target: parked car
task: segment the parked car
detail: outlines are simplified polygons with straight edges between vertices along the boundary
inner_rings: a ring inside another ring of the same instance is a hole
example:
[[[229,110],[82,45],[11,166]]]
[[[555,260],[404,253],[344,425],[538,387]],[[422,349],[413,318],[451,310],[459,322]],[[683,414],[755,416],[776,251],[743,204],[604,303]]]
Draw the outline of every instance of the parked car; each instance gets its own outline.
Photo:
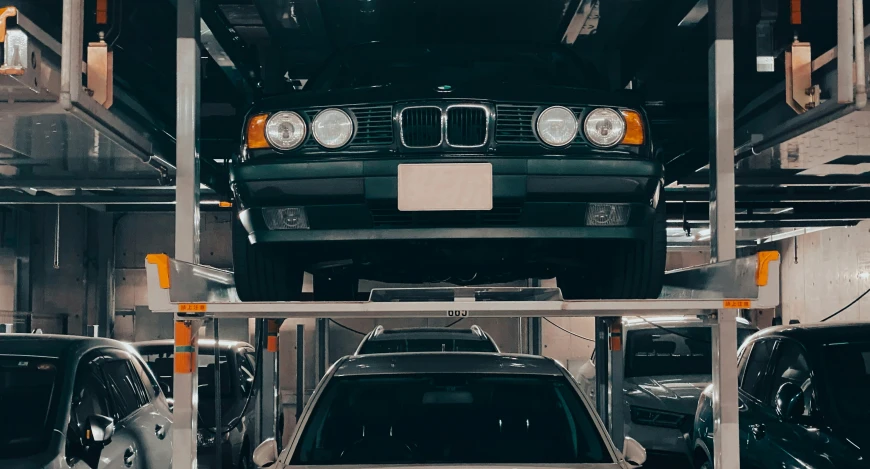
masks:
[[[624,400],[625,434],[635,439],[647,449],[648,464],[678,468],[691,466],[691,444],[689,443],[694,415],[700,394],[712,381],[712,363],[711,330],[709,322],[696,317],[678,316],[643,319],[639,318],[625,318],[623,322],[624,340]],[[577,373],[577,379],[584,393],[593,400],[596,387],[595,374],[595,354],[588,362],[583,364]],[[758,329],[743,319],[738,317],[738,343],[742,343]]]
[[[216,456],[215,445],[220,442],[222,449],[222,467],[244,469],[253,467],[251,458],[255,442],[254,435],[257,420],[254,403],[257,390],[253,388],[255,372],[255,349],[248,343],[222,340],[218,344],[221,358],[220,363],[221,431],[215,431],[215,341],[199,339],[198,368],[198,411],[197,460],[213,467]],[[167,397],[172,397],[174,342],[170,340],[156,340],[133,344],[166,390]]]
[[[811,324],[782,326],[766,329],[752,337],[741,349],[738,360],[738,383],[740,451],[740,467],[744,469],[765,469],[773,467],[811,469],[870,468],[870,433],[866,428],[870,417],[870,405],[867,397],[870,393],[870,323],[850,324]],[[698,405],[694,423],[695,463],[697,468],[712,469],[713,439],[712,390],[708,388],[704,392]]]
[[[261,467],[281,468],[320,465],[375,466],[390,465],[417,466],[447,465],[467,467],[489,467],[496,464],[619,469],[631,467],[628,460],[639,466],[644,460],[644,448],[629,438],[625,443],[625,459],[615,448],[599,419],[564,368],[549,358],[515,355],[435,352],[368,355],[345,357],[334,365],[317,387],[287,448],[279,456],[275,440],[267,440],[255,451],[255,462]]]
[[[467,329],[435,328],[416,328],[386,329],[382,326],[378,326],[363,338],[354,355],[364,355],[382,353],[420,352],[489,352],[498,353],[499,349],[491,337],[484,332],[479,326],[474,325]]]
[[[163,469],[171,466],[171,438],[172,417],[163,393],[155,377],[135,352],[124,343],[107,339],[49,335],[1,334],[0,339],[0,423],[0,467],[7,469],[98,469]]]
[[[262,99],[247,113],[240,152],[231,165],[231,183],[237,215],[234,219],[233,258],[237,291],[242,300],[295,300],[301,293],[303,272],[314,273],[314,295],[326,300],[353,300],[361,278],[394,283],[443,281],[464,285],[499,283],[521,279],[557,277],[565,298],[655,298],[660,292],[665,268],[666,216],[662,200],[663,164],[651,139],[645,111],[630,90],[606,91],[592,68],[565,45],[403,45],[370,42],[335,53],[299,92]]]

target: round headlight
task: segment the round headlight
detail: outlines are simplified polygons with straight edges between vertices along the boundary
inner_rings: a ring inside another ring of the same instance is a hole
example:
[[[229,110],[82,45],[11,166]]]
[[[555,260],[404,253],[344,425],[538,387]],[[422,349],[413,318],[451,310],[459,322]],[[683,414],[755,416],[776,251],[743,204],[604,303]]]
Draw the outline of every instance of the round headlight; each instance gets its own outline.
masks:
[[[584,126],[584,131],[587,139],[593,144],[600,147],[609,147],[618,144],[625,135],[626,126],[623,118],[617,111],[607,108],[599,108],[590,112],[586,118]]]
[[[314,118],[312,126],[312,133],[316,141],[322,146],[329,149],[333,149],[341,147],[349,142],[353,134],[353,124],[351,118],[343,111],[339,109],[331,108],[322,111]]]
[[[556,106],[545,109],[539,116],[536,125],[539,138],[547,144],[553,146],[564,146],[572,142],[577,134],[578,128],[578,124],[573,112],[567,108],[559,106]]]
[[[270,117],[267,122],[265,130],[265,134],[268,141],[272,146],[280,150],[290,150],[295,148],[302,144],[305,139],[306,133],[306,124],[299,114],[292,112],[278,112]]]

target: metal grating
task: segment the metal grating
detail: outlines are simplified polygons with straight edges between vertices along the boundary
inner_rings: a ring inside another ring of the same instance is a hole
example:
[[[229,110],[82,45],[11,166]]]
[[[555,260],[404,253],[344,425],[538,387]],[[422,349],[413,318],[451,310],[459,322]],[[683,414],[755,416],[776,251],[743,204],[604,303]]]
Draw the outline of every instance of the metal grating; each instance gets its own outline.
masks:
[[[463,147],[477,147],[486,144],[488,129],[488,117],[486,109],[478,106],[456,106],[447,110],[447,142],[450,146]]]
[[[440,108],[434,107],[415,107],[403,110],[401,114],[401,123],[402,141],[405,146],[411,148],[418,148],[435,147],[440,145],[442,136],[441,127],[441,118],[442,112]]]
[[[356,133],[351,143],[353,145],[389,145],[393,143],[393,131],[392,110],[392,106],[373,106],[369,107],[355,107],[350,109],[356,119]]]
[[[531,105],[523,105],[501,104],[496,106],[496,142],[500,143],[515,144],[533,144],[538,142],[534,129],[534,117],[538,110],[539,106]]]
[[[433,212],[407,212],[399,211],[395,201],[379,203],[370,203],[369,207],[371,212],[373,228],[402,227],[500,227],[519,226],[521,217],[523,205],[521,201],[494,201],[493,209],[488,211],[455,211]]]

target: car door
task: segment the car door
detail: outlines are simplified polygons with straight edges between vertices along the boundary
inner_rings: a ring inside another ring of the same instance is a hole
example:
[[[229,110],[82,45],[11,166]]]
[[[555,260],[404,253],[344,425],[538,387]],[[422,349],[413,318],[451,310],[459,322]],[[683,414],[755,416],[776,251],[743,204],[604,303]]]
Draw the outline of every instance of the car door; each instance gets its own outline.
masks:
[[[821,434],[825,432],[813,424],[821,421],[821,415],[817,405],[811,370],[808,364],[806,351],[799,343],[790,339],[783,338],[777,343],[774,355],[769,388],[759,416],[759,436],[755,441],[756,451],[766,467],[777,467],[786,469],[811,467],[818,469],[830,467],[830,462],[820,455],[826,453],[823,441],[829,440]],[[787,382],[801,387],[804,393],[804,407],[802,416],[792,419],[786,419],[776,413],[776,404],[778,389]]]
[[[740,451],[741,469],[767,469],[759,455],[755,443],[758,438],[758,426],[764,422],[762,415],[763,410],[762,401],[767,395],[768,372],[776,339],[762,339],[755,342],[752,346],[744,370],[740,376],[738,398]]]
[[[171,466],[172,447],[171,442],[172,414],[157,380],[138,356],[132,356],[130,362],[138,375],[139,379],[136,383],[141,383],[143,396],[146,401],[142,417],[144,437],[149,446],[157,449],[149,457],[152,467],[161,468],[167,468]]]
[[[156,462],[163,459],[165,450],[163,443],[164,438],[160,440],[149,410],[145,408],[148,403],[143,394],[143,385],[131,361],[132,357],[129,353],[114,349],[105,351],[102,359],[98,362],[107,386],[115,415],[116,429],[129,433],[132,440],[131,446],[125,449],[125,465],[133,464],[140,469],[162,469],[168,465],[159,466]]]
[[[138,447],[135,435],[127,428],[119,423],[108,389],[108,385],[98,364],[104,358],[100,352],[84,357],[77,368],[73,394],[70,421],[67,431],[66,458],[72,469],[115,469],[142,468],[134,458]],[[99,415],[115,419],[115,430],[110,442],[102,447],[89,446],[85,444],[88,418]]]

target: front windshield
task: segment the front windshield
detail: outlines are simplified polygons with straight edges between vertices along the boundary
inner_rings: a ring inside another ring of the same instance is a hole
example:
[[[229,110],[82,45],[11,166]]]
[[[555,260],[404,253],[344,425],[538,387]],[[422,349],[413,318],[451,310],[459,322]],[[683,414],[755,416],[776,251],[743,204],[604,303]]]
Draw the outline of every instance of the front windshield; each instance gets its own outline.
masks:
[[[404,353],[407,352],[440,352],[444,351],[453,352],[498,352],[490,341],[477,339],[473,340],[453,339],[379,339],[366,341],[361,348],[360,354]]]
[[[825,345],[822,349],[822,362],[820,368],[825,371],[824,378],[829,403],[833,406],[837,418],[848,424],[864,424],[870,416],[870,401],[867,396],[870,391],[870,342],[851,342]]]
[[[449,374],[412,375],[334,378],[330,381],[303,429],[292,463],[300,465],[393,464],[572,464],[614,462],[592,417],[567,379],[561,377],[506,375]]]
[[[668,327],[636,330],[627,332],[626,340],[625,377],[634,377],[674,375],[708,375],[712,373],[712,346],[711,329],[707,327]],[[755,331],[747,328],[737,328],[738,348]]]
[[[46,449],[53,430],[60,388],[60,375],[57,369],[57,363],[54,359],[23,356],[0,356],[0,421],[5,424],[0,426],[0,459],[14,459],[34,455]]]
[[[378,86],[419,84],[430,85],[455,85],[468,82],[485,83],[515,83],[519,85],[540,84],[563,86],[601,88],[600,78],[591,66],[582,64],[572,53],[559,47],[539,47],[527,46],[505,47],[457,45],[411,46],[390,46],[371,44],[333,57],[320,72],[306,84],[306,89],[327,90]]]

